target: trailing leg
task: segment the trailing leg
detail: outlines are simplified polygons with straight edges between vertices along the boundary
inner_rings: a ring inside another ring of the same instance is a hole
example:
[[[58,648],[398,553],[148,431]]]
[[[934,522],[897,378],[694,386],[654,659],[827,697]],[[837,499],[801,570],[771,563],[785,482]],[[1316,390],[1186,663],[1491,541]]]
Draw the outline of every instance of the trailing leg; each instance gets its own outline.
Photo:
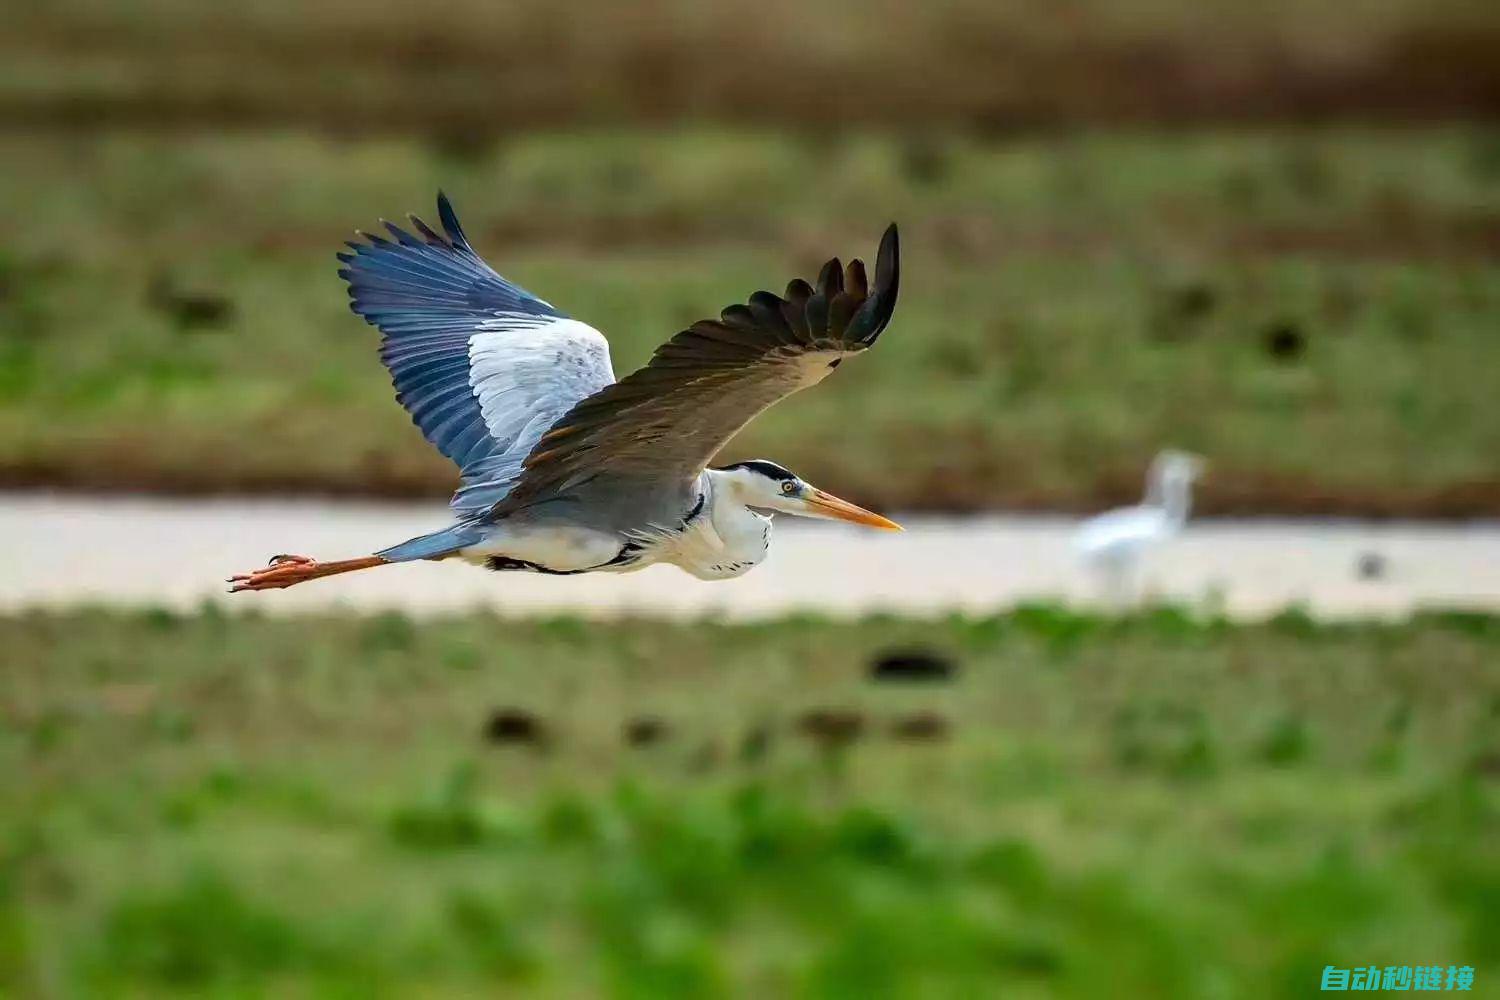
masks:
[[[232,576],[226,581],[232,584],[230,592],[282,589],[310,580],[388,564],[391,560],[375,555],[342,561],[320,562],[305,556],[291,555],[277,555],[266,568]]]

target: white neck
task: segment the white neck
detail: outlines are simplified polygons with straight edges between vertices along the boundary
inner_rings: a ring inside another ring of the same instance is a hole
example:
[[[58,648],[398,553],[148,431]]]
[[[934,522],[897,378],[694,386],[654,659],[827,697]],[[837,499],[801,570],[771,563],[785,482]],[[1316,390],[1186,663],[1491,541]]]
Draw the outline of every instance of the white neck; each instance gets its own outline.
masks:
[[[724,473],[717,470],[705,470],[699,484],[704,500],[703,508],[674,540],[663,558],[704,579],[721,579],[741,575],[764,559],[769,544],[770,518],[756,513],[743,501],[732,472]]]
[[[1154,504],[1162,508],[1169,521],[1179,526],[1185,522],[1190,512],[1191,504],[1191,483],[1187,477],[1178,475],[1168,475],[1161,478],[1152,492]]]

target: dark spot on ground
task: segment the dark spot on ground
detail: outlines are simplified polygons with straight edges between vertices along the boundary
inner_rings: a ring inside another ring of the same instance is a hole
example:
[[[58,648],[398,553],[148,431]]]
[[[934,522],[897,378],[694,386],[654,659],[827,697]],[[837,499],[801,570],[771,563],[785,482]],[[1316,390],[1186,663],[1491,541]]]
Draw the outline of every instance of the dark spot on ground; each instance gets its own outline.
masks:
[[[839,746],[847,744],[858,738],[864,730],[865,720],[862,714],[854,710],[831,708],[821,708],[807,711],[798,719],[798,729],[805,736],[826,746]]]
[[[222,326],[233,316],[233,305],[228,297],[215,291],[180,287],[172,278],[159,272],[151,278],[147,290],[147,301],[156,310],[171,319],[179,329],[191,329]]]
[[[1287,320],[1279,320],[1269,324],[1263,332],[1262,341],[1264,349],[1269,357],[1281,362],[1290,362],[1299,359],[1305,353],[1307,338],[1305,333],[1297,323]]]
[[[934,711],[917,711],[899,717],[894,720],[891,727],[891,735],[897,739],[916,742],[932,742],[944,740],[949,735],[950,725],[949,720],[944,716]]]
[[[1356,563],[1356,576],[1362,580],[1379,580],[1385,577],[1388,566],[1386,558],[1382,554],[1371,551],[1360,554]]]
[[[1183,320],[1192,321],[1204,318],[1213,312],[1218,302],[1218,295],[1215,289],[1205,282],[1193,282],[1175,289],[1170,295],[1169,301],[1174,317]]]
[[[438,156],[459,165],[470,165],[484,162],[494,155],[497,143],[493,133],[472,129],[453,128],[434,130],[428,137],[428,144]]]
[[[661,741],[668,733],[669,727],[664,719],[654,716],[640,716],[627,721],[624,728],[624,736],[627,743],[632,746],[648,746]]]
[[[1500,749],[1481,753],[1471,761],[1470,769],[1473,774],[1487,778],[1500,780]]]
[[[870,680],[880,682],[951,682],[957,671],[956,664],[949,658],[933,651],[918,649],[890,650],[878,653],[869,666],[868,675]]]
[[[1184,340],[1199,333],[1202,325],[1216,309],[1219,301],[1219,292],[1207,281],[1191,281],[1159,290],[1151,307],[1150,326],[1152,336],[1161,341],[1177,341]]]
[[[917,136],[907,140],[902,147],[901,164],[907,179],[919,184],[934,184],[942,180],[949,174],[951,167],[951,158],[947,147],[940,138],[931,136]]]
[[[769,724],[760,723],[748,731],[743,738],[740,745],[739,754],[741,761],[748,764],[758,763],[767,757],[771,748],[772,740],[772,730]]]
[[[547,732],[544,723],[535,714],[523,709],[506,707],[494,710],[487,721],[484,730],[484,738],[489,742],[499,744],[523,744],[541,746],[547,742]]]

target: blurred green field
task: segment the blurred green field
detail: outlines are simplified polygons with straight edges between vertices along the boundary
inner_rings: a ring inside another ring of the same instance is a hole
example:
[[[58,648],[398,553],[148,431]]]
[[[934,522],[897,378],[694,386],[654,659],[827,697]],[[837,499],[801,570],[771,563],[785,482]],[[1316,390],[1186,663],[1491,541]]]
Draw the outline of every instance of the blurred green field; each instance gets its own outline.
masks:
[[[442,495],[455,478],[394,405],[371,330],[349,314],[332,255],[353,228],[413,210],[428,216],[439,185],[453,195],[480,250],[505,273],[608,334],[622,374],[686,323],[817,267],[827,255],[868,255],[888,219],[902,222],[906,259],[900,310],[879,351],[755,423],[724,457],[772,456],[826,487],[887,508],[1092,507],[1137,495],[1142,466],[1164,444],[1196,449],[1213,460],[1203,505],[1218,512],[1472,515],[1500,510],[1500,364],[1500,133],[1483,126],[1401,129],[1071,133],[1002,141],[947,132],[802,134],[714,127],[530,133],[496,141],[405,138],[330,139],[287,133],[175,135],[123,132],[0,135],[7,171],[0,206],[14,233],[0,252],[0,481],[10,485]]]
[[[996,618],[832,624],[802,618],[755,626],[509,622],[476,615],[419,625],[396,616],[293,619],[83,611],[0,618],[0,992],[32,996],[347,995],[890,996],[1261,997],[1312,993],[1323,965],[1473,964],[1477,994],[1494,989],[1500,961],[1500,618],[1432,613],[1401,624],[1316,625],[1295,612],[1258,626],[1233,626],[1162,610],[1114,621],[1033,606]],[[959,665],[952,683],[894,685],[866,679],[870,658],[888,650],[928,650]],[[529,714],[538,738],[526,742],[520,713],[498,733],[488,719],[501,708]]]

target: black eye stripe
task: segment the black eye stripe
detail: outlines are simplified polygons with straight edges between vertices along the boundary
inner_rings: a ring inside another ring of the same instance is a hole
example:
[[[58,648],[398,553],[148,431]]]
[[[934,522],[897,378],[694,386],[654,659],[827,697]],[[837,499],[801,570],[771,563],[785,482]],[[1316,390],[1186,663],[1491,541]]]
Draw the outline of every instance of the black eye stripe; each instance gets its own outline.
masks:
[[[750,460],[723,467],[718,471],[730,471],[740,469],[747,469],[767,478],[778,481],[795,481],[796,477],[793,473],[775,463],[764,460]]]

